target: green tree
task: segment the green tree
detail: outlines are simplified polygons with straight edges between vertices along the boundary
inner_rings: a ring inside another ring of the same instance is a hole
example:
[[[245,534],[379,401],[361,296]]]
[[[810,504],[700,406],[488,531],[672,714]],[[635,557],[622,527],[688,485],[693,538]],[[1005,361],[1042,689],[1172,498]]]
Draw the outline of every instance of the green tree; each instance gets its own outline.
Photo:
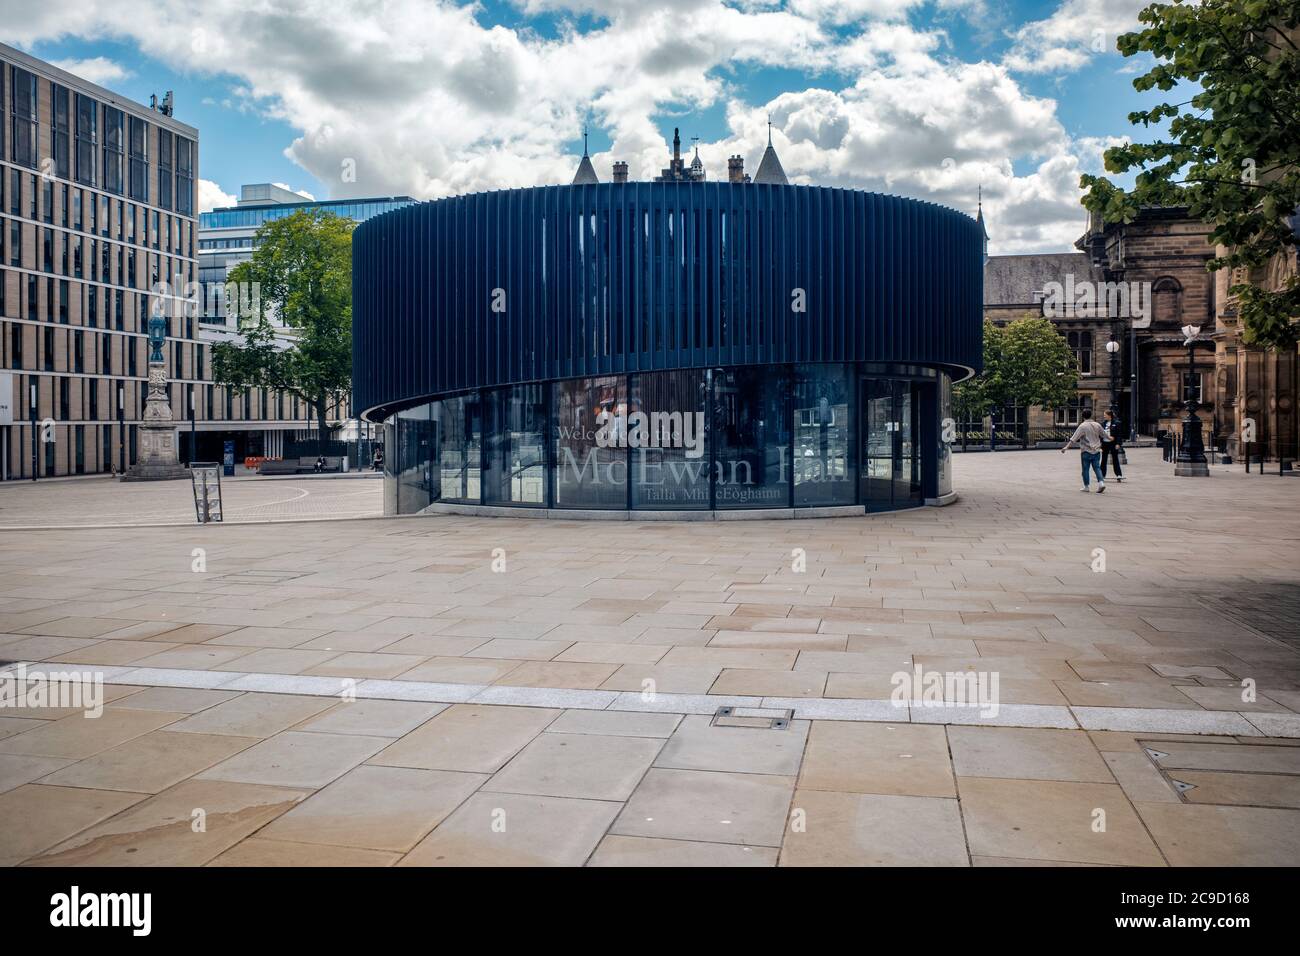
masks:
[[[262,387],[295,394],[314,410],[321,453],[326,439],[328,405],[348,391],[351,381],[351,235],[356,223],[318,210],[303,210],[281,219],[269,221],[258,229],[252,259],[231,269],[226,282],[252,285],[259,290],[257,315],[240,317],[240,342],[218,343],[213,350],[213,379],[219,383],[233,388]],[[277,318],[289,329],[288,348],[282,335],[278,338],[271,318]]]
[[[984,369],[979,375],[954,387],[954,410],[966,420],[980,419],[1010,405],[1025,407],[1038,406],[1051,409],[1066,405],[1077,393],[1077,376],[1072,353],[1065,339],[1047,318],[1027,316],[1001,326],[987,319],[984,323]]]
[[[979,421],[991,413],[999,403],[998,397],[1002,391],[1000,361],[1005,328],[986,318],[983,324],[983,370],[977,375],[953,386],[953,408],[960,421]]]
[[[1150,53],[1156,65],[1132,82],[1136,90],[1168,92],[1189,84],[1200,88],[1184,103],[1163,103],[1128,114],[1131,123],[1150,129],[1168,121],[1167,135],[1105,150],[1106,171],[1121,174],[1138,169],[1132,190],[1121,189],[1103,177],[1083,175],[1084,205],[1108,222],[1131,222],[1142,206],[1186,205],[1191,215],[1212,224],[1211,241],[1226,247],[1226,254],[1210,261],[1209,268],[1260,267],[1300,244],[1292,217],[1300,205],[1300,4],[1297,0],[1177,0],[1151,4],[1138,15],[1144,29],[1118,37],[1117,47],[1125,57]],[[1245,343],[1281,350],[1297,342],[1296,316],[1300,315],[1300,279],[1293,275],[1275,290],[1238,282],[1228,290],[1236,296]]]
[[[1009,323],[1004,329],[998,361],[999,391],[999,405],[1039,406],[1053,410],[1067,404],[1077,393],[1077,372],[1072,351],[1067,342],[1050,320],[1042,317],[1026,317]]]

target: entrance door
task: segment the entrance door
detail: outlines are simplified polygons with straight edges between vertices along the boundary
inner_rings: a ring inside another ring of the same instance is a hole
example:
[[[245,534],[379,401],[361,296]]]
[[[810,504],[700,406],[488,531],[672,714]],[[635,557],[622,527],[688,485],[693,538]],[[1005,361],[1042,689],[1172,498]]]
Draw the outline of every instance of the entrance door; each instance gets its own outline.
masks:
[[[869,379],[862,380],[862,444],[861,497],[867,511],[882,511],[916,506],[923,503],[921,480],[922,458],[919,440],[920,383],[905,380]]]

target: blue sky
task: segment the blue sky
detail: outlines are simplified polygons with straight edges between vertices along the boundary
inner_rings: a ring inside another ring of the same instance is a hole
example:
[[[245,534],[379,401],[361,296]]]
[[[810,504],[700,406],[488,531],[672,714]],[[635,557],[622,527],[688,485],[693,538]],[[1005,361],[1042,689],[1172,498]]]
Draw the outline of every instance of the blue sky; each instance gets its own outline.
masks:
[[[222,202],[243,183],[273,181],[325,198],[405,193],[428,198],[479,189],[567,181],[581,151],[581,125],[590,121],[592,158],[602,179],[614,158],[630,161],[634,178],[649,178],[663,163],[674,126],[698,139],[711,176],[724,175],[725,157],[739,152],[753,169],[766,137],[766,115],[772,113],[775,142],[791,178],[920,196],[973,212],[975,190],[983,186],[995,252],[1064,250],[1083,227],[1076,180],[1080,171],[1097,171],[1103,145],[1129,133],[1128,112],[1154,100],[1131,89],[1135,65],[1113,52],[1115,34],[1134,28],[1140,0],[657,0],[526,0],[468,5],[424,0],[284,0],[270,8],[244,0],[210,0],[200,8],[181,0],[118,0],[111,10],[89,10],[78,0],[51,0],[40,9],[1,0],[0,38],[140,101],[173,89],[177,117],[200,128],[200,175],[208,204]],[[338,171],[349,161],[359,171],[354,182]]]

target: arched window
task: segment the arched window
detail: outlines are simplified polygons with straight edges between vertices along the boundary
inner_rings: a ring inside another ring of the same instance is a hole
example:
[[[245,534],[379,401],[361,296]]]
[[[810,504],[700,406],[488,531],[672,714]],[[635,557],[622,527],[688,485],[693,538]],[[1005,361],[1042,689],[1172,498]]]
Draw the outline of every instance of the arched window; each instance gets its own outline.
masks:
[[[1182,322],[1182,287],[1176,278],[1166,276],[1155,281],[1152,286],[1151,318],[1153,323],[1165,323],[1179,326]]]

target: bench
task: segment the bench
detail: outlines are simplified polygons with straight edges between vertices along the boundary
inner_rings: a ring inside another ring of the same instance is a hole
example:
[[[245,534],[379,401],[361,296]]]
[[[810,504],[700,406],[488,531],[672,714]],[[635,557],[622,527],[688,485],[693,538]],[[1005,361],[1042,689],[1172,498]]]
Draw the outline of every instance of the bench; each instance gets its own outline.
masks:
[[[261,462],[258,469],[261,475],[290,475],[298,473],[298,463],[296,459],[287,460],[274,460],[268,459]]]
[[[270,459],[263,460],[259,469],[261,475],[289,475],[315,472],[316,456],[303,456],[295,459],[274,460]],[[326,456],[323,472],[341,472],[343,460],[342,456]]]
[[[326,456],[323,472],[342,472],[342,456]],[[316,456],[299,457],[299,469],[301,472],[314,473],[317,460]]]

